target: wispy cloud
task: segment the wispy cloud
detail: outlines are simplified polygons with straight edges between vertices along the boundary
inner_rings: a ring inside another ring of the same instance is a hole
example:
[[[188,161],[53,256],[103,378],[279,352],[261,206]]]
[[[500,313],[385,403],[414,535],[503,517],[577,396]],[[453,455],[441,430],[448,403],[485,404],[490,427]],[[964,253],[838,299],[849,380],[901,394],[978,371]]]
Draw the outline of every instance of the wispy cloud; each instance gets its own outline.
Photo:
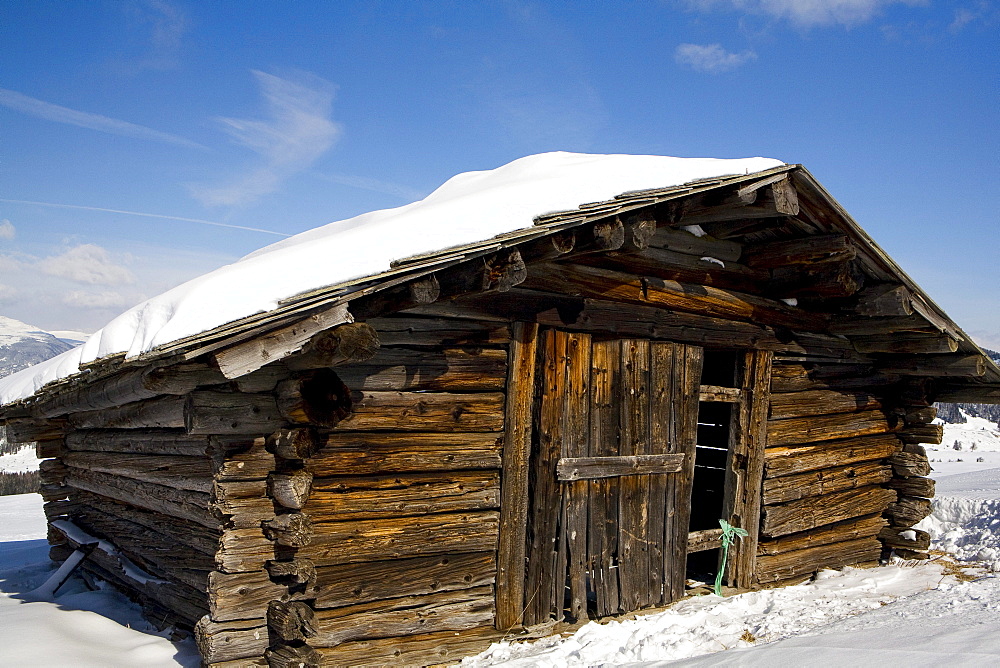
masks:
[[[62,295],[62,303],[67,306],[78,308],[97,309],[118,309],[123,308],[129,305],[131,300],[117,292],[111,291],[92,292],[80,291],[71,291]]]
[[[24,200],[0,198],[0,202],[34,205],[46,207],[93,211],[149,218],[180,221],[225,228],[256,232],[285,237],[292,236],[288,234],[259,228],[230,224],[213,221],[168,215],[98,207],[57,203]]]
[[[17,295],[17,290],[11,286],[0,284],[0,303],[5,303],[13,301]]]
[[[140,68],[159,69],[167,69],[175,66],[182,43],[182,39],[188,28],[188,19],[181,8],[164,0],[146,0],[140,3],[127,5],[127,9],[140,24],[149,29],[149,55],[137,63]]]
[[[121,285],[133,283],[136,279],[130,270],[112,260],[106,249],[94,244],[82,244],[67,250],[60,255],[47,258],[39,262],[39,267],[43,273],[81,283],[100,285]]]
[[[686,43],[678,46],[675,51],[675,59],[677,63],[688,66],[697,71],[713,74],[717,74],[733,70],[747,62],[756,59],[756,54],[752,51],[746,51],[739,53],[728,52],[719,44],[702,45]]]
[[[961,7],[955,10],[953,20],[948,29],[954,33],[960,32],[970,24],[981,21],[985,21],[988,23],[995,23],[997,18],[1000,17],[1000,12],[993,8],[989,2],[983,0],[965,7]]]
[[[14,239],[16,232],[14,225],[7,219],[3,219],[0,223],[0,239]]]
[[[191,185],[191,192],[201,202],[208,205],[246,205],[278,190],[284,181],[309,167],[332,146],[342,133],[342,127],[331,119],[335,86],[321,78],[302,73],[293,80],[254,70],[254,74],[265,100],[268,116],[267,120],[220,118],[223,127],[238,144],[255,152],[263,159],[262,163],[247,173],[225,184],[216,186]]]
[[[43,101],[12,90],[0,89],[0,105],[46,120],[80,127],[110,134],[135,138],[162,142],[194,148],[205,149],[202,145],[182,137],[158,131],[147,127],[100,115],[76,110]]]
[[[780,20],[786,20],[799,27],[806,27],[840,24],[846,26],[853,26],[867,22],[886,8],[895,4],[918,5],[928,4],[926,0],[687,0],[687,4],[697,10],[709,11],[721,6],[748,13],[767,15]]]

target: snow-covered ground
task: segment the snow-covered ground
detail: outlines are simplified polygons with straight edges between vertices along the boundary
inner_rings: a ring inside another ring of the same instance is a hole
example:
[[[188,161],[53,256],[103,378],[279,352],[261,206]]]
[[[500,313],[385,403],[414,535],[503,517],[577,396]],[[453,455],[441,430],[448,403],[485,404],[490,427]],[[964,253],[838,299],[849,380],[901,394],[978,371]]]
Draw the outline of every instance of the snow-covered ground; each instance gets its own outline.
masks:
[[[931,458],[957,458],[947,446],[957,440],[978,444],[971,462],[934,462],[938,491],[934,514],[921,525],[933,534],[936,548],[951,550],[961,569],[945,557],[927,562],[896,563],[876,568],[824,572],[811,583],[721,598],[711,595],[684,600],[664,611],[617,622],[587,624],[568,638],[555,637],[524,644],[501,643],[462,664],[468,666],[659,665],[724,666],[825,665],[869,667],[872,661],[884,658],[914,666],[1000,666],[1000,578],[993,571],[1000,568],[1000,465],[974,461],[979,455],[1000,454],[1000,438],[972,420],[968,425],[946,425],[945,446],[934,449]],[[89,591],[78,578],[71,578],[50,601],[27,601],[51,574],[40,496],[32,495],[0,497],[0,666],[196,666],[200,663],[191,640],[174,644],[143,621],[138,607],[111,590]]]

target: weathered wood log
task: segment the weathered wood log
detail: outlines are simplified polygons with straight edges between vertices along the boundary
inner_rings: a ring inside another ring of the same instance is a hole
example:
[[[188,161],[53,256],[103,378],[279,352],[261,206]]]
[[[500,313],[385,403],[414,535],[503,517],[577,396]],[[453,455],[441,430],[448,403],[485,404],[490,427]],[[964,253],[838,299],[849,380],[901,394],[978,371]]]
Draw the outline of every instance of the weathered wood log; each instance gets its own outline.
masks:
[[[220,622],[241,619],[259,619],[262,610],[267,609],[268,603],[288,595],[288,588],[272,582],[267,572],[262,571],[231,574],[213,571],[208,575],[208,596],[210,607],[210,614],[213,621]]]
[[[227,526],[239,527],[259,527],[262,520],[272,519],[275,513],[273,501],[266,496],[266,480],[253,480],[251,481],[215,481],[213,488],[213,507],[217,514],[224,516]]]
[[[722,529],[706,529],[708,530],[695,531],[689,533],[687,544],[687,553],[690,554],[698,552],[720,548],[722,545]]]
[[[767,442],[769,446],[793,445],[821,441],[858,437],[892,432],[896,427],[896,417],[878,409],[860,412],[813,416],[769,421],[767,427]]]
[[[308,471],[298,470],[288,473],[271,473],[267,479],[268,495],[283,507],[298,510],[303,508],[308,500],[312,489],[313,477]]]
[[[930,406],[924,406],[908,407],[905,414],[904,421],[907,429],[914,426],[928,424],[932,422],[937,417],[937,408],[932,405]]]
[[[184,396],[167,396],[132,403],[99,410],[76,413],[69,416],[68,421],[73,429],[93,429],[184,428]]]
[[[32,413],[40,417],[50,417],[93,410],[104,409],[153,398],[162,395],[184,395],[201,386],[225,383],[226,379],[218,369],[203,363],[186,363],[177,365],[126,369],[116,374],[88,384],[76,384],[70,389],[46,398],[32,406]]]
[[[574,251],[576,247],[576,234],[574,230],[570,229],[546,236],[536,240],[524,243],[518,245],[518,249],[526,265],[538,262],[554,259]]]
[[[452,431],[482,431],[503,429],[503,393],[472,393],[466,394],[431,392],[381,392],[368,391],[353,393],[353,412],[338,424],[338,428],[348,430]]]
[[[856,261],[846,260],[826,263],[815,266],[797,266],[778,267],[771,270],[771,279],[764,290],[766,295],[784,299],[791,298],[807,302],[820,302],[831,299],[842,299],[853,295],[863,288],[866,277]]]
[[[283,361],[277,361],[266,365],[250,373],[230,381],[230,386],[238,392],[251,393],[264,393],[272,391],[280,381],[289,377],[293,373]]]
[[[621,476],[679,472],[683,465],[684,453],[669,454],[614,456],[560,458],[556,466],[557,480],[564,481],[588,480]]]
[[[314,625],[317,632],[309,641],[314,647],[333,647],[347,641],[390,636],[405,636],[445,630],[456,631],[479,627],[492,622],[494,607],[492,587],[486,586],[454,591],[447,591],[421,596],[410,596],[365,603],[339,608],[315,611]]]
[[[944,433],[943,425],[939,424],[924,424],[922,425],[909,425],[896,434],[904,443],[923,444],[941,444]]]
[[[280,360],[301,349],[312,337],[321,332],[353,321],[353,316],[348,312],[346,304],[338,304],[319,311],[297,322],[280,327],[263,335],[258,335],[214,353],[214,358],[223,374],[230,379],[235,379],[250,373],[270,363]]]
[[[496,617],[494,621],[497,628],[510,629],[523,621],[525,579],[524,574],[527,540],[527,522],[529,502],[529,467],[533,428],[533,408],[535,401],[535,381],[537,362],[538,326],[533,323],[517,322],[513,326],[508,373],[506,384],[508,399],[505,406],[505,422],[500,517],[496,571]]]
[[[682,200],[682,209],[680,219],[681,225],[704,225],[709,223],[797,215],[799,209],[796,191],[790,181],[786,178],[758,191],[756,195],[751,198],[748,193],[741,197],[736,190],[718,190]]]
[[[453,553],[494,550],[496,546],[499,516],[496,510],[421,516],[404,519],[378,519],[324,524],[321,532],[317,533],[311,544],[301,549],[299,555],[313,560],[317,567],[364,561],[395,559],[440,553]]]
[[[884,317],[853,315],[846,315],[831,322],[829,331],[833,334],[849,336],[886,336],[896,333],[908,333],[929,335],[936,334],[939,330],[931,325],[924,317],[918,314],[914,314],[907,316],[888,316]]]
[[[179,456],[169,456],[90,452],[70,452],[63,459],[66,465],[82,470],[93,471],[122,476],[136,480],[179,489],[210,493],[213,485],[213,474],[211,462],[206,458]]]
[[[544,311],[537,314],[537,323],[581,331],[590,331],[656,339],[662,339],[701,345],[714,345],[774,349],[779,345],[773,329],[752,323],[681,312],[670,311],[652,306],[585,298],[583,309],[572,318],[564,319],[560,312]],[[550,293],[534,293],[545,295]]]
[[[7,418],[4,424],[8,442],[20,444],[63,438],[67,430],[67,423],[65,419]]]
[[[270,395],[255,395],[236,393],[205,391],[195,391],[185,397],[183,425],[189,434],[236,434],[259,435],[271,433],[285,425],[285,421],[278,408],[275,398]]]
[[[898,500],[887,507],[885,513],[893,526],[911,527],[919,522],[931,513],[931,503],[929,499],[906,496],[900,496]]]
[[[607,253],[573,258],[573,262],[582,265],[682,282],[755,293],[761,292],[770,277],[766,271],[754,270],[734,262],[725,262],[709,256],[699,257],[658,248],[648,248],[641,251]]]
[[[656,231],[650,243],[653,246],[680,253],[701,257],[706,256],[716,258],[724,262],[738,262],[744,249],[740,244],[732,241],[723,241],[707,235],[698,236],[686,230],[670,227],[660,227]]]
[[[262,522],[264,536],[280,545],[299,548],[309,544],[315,534],[315,528],[310,517],[302,513],[285,513],[278,515],[273,519]]]
[[[440,299],[447,299],[465,294],[495,290],[503,292],[523,282],[527,275],[527,269],[519,252],[515,249],[507,249],[494,254],[469,260],[450,268],[438,271],[437,275],[440,286]]]
[[[266,569],[272,580],[278,583],[293,587],[297,585],[303,585],[311,589],[317,580],[317,571],[312,561],[300,558],[295,558],[288,560],[276,560],[267,562]]]
[[[844,235],[832,234],[834,235],[819,235],[783,241],[773,241],[745,246],[741,259],[749,268],[768,269],[793,265],[813,265],[829,262],[841,262],[852,259],[856,256],[857,250],[851,241]]]
[[[902,285],[882,284],[866,289],[859,295],[855,311],[858,315],[874,317],[904,317],[913,315],[913,297],[909,289]]]
[[[889,460],[896,475],[902,477],[920,477],[929,476],[931,469],[926,453],[906,451],[894,453]]]
[[[609,251],[621,249],[625,242],[625,229],[624,224],[619,217],[611,217],[596,222],[583,228],[579,232],[577,251]]]
[[[207,614],[199,620],[194,629],[194,636],[203,661],[209,663],[238,660],[247,657],[258,657],[263,655],[269,644],[269,636],[265,618],[258,619],[218,622],[213,622]]]
[[[899,450],[899,442],[894,435],[888,434],[784,447],[766,448],[765,453],[765,477],[770,478],[801,473],[845,465],[888,458]]]
[[[852,340],[854,346],[857,351],[862,353],[915,354],[953,353],[959,349],[959,341],[948,335],[937,335],[896,333],[891,335],[881,336],[863,335]]]
[[[61,457],[66,453],[65,439],[59,437],[58,439],[42,440],[36,442],[35,450],[37,458],[41,459]]]
[[[314,625],[315,613],[312,607],[301,601],[284,602],[277,600],[272,600],[267,604],[267,621],[271,637],[280,638],[285,641],[303,640],[315,636],[317,632]]]
[[[198,435],[188,435],[178,430],[167,430],[143,429],[142,431],[134,430],[91,430],[73,431],[67,434],[65,441],[67,448],[72,451],[111,452],[158,455],[173,455],[203,457],[208,453],[209,437]]]
[[[279,413],[289,422],[301,424],[310,424],[327,427],[333,427],[350,414],[352,405],[351,391],[333,370],[327,369],[318,369],[281,382],[277,386],[275,392]]]
[[[929,533],[919,529],[895,527],[885,527],[879,532],[878,537],[888,548],[899,548],[909,550],[926,550],[930,548],[931,537]]]
[[[893,475],[892,467],[880,460],[863,462],[792,475],[764,479],[763,502],[769,505],[783,503],[811,496],[815,496],[873,485],[879,485],[889,482]]]
[[[201,553],[211,557],[215,555],[218,545],[221,530],[219,527],[209,528],[185,519],[142,508],[107,497],[81,490],[73,490],[73,503],[83,512],[100,513],[100,520],[108,524],[107,529],[101,529],[102,533],[109,535],[122,535],[129,533],[140,538],[149,530],[183,546],[183,549]]]
[[[982,355],[955,355],[929,355],[923,356],[913,355],[903,359],[879,362],[879,368],[882,372],[905,376],[954,377],[980,377],[986,374],[987,359]]]
[[[308,370],[332,367],[347,363],[363,362],[372,358],[379,349],[379,339],[376,331],[370,324],[357,322],[340,325],[316,335],[305,344],[300,352],[287,357],[283,362],[291,370]]]
[[[489,585],[494,582],[496,571],[496,555],[491,552],[476,552],[364,563],[346,564],[316,569],[316,596],[314,604],[315,608],[330,608],[406,596],[414,596]]]
[[[441,286],[436,274],[432,273],[400,284],[378,290],[374,292],[352,300],[351,305],[351,310],[356,319],[363,320],[399,311],[417,306],[431,304],[438,300],[441,295]]]
[[[322,648],[318,650],[322,657],[324,665],[351,666],[368,664],[381,665],[420,666],[459,663],[463,657],[477,654],[504,637],[504,633],[489,625],[462,631],[446,631],[407,636],[403,638],[394,637],[344,642],[332,648]]]
[[[768,540],[764,540],[759,543],[758,550],[758,555],[775,555],[833,543],[837,543],[876,536],[884,527],[888,526],[888,521],[879,514],[872,514],[846,520],[815,529],[799,533],[795,533]]]
[[[313,480],[312,495],[302,509],[316,522],[332,522],[349,520],[399,517],[436,513],[499,508],[500,475],[498,471],[463,471],[465,472],[410,473],[381,476],[318,478]]]
[[[625,230],[625,247],[631,249],[642,250],[649,247],[657,229],[657,222],[650,209],[642,209],[625,217],[623,221]]]
[[[305,644],[283,644],[268,648],[265,652],[266,665],[270,668],[320,668],[323,664],[323,658],[319,651]]]
[[[262,530],[259,526],[254,528],[227,529],[223,530],[216,556],[216,564],[220,571],[228,573],[249,572],[259,571],[264,568],[266,563],[277,558],[274,542],[264,537]]]
[[[43,483],[50,484],[60,484],[64,483],[67,470],[65,465],[62,461],[55,459],[47,459],[39,462],[39,466],[40,478]]]
[[[970,385],[961,385],[944,383],[934,391],[934,400],[942,402],[963,403],[1000,403],[1000,385],[996,384]]]
[[[67,484],[72,487],[161,513],[190,520],[211,529],[217,528],[220,522],[211,509],[211,496],[207,493],[180,489],[153,484],[102,472],[83,470],[69,467],[67,477]]]
[[[871,392],[874,388],[882,387],[896,382],[899,379],[888,375],[875,375],[874,369],[868,365],[841,364],[809,365],[785,363],[775,364],[771,384],[771,393],[781,393],[827,389],[836,390],[849,390],[854,389]]]
[[[350,473],[358,475],[426,471],[451,471],[465,469],[500,469],[503,432],[469,433],[420,433],[416,432],[398,433],[355,433],[334,431],[327,436],[324,449],[306,463],[306,468],[316,477],[326,477]]]
[[[764,506],[762,510],[762,534],[768,537],[774,537],[804,531],[843,520],[883,511],[898,498],[896,492],[879,486],[871,486],[818,496],[808,497],[777,506]]]
[[[506,323],[476,321],[437,317],[409,317],[395,316],[370,319],[367,323],[376,328],[382,346],[456,346],[501,345],[509,342],[511,334],[510,325]]]
[[[76,510],[78,503],[68,500],[56,500],[44,504],[43,509],[47,520],[51,522],[52,520],[70,516]]]
[[[265,447],[268,451],[282,458],[295,460],[311,458],[317,452],[322,445],[316,431],[310,428],[299,427],[287,429],[279,429],[266,438]]]
[[[534,266],[526,286],[546,290],[555,289],[590,298],[607,299],[690,312],[716,317],[743,320],[766,325],[787,327],[807,331],[821,331],[825,329],[826,317],[788,306],[780,302],[735,291],[630,274],[574,264],[548,263]]]
[[[272,453],[266,449],[266,438],[224,437],[210,437],[211,448],[212,470],[217,481],[250,481],[266,479],[267,475],[276,468],[276,460]]]
[[[906,477],[904,478],[894,478],[889,483],[890,487],[897,490],[901,495],[908,496],[928,498],[932,498],[935,493],[935,480],[931,478],[921,477]]]
[[[874,396],[864,391],[836,390],[808,390],[806,391],[771,394],[769,418],[774,420],[799,417],[864,411],[881,408],[881,402]]]
[[[881,553],[882,545],[876,538],[872,537],[823,545],[772,555],[758,556],[758,582],[763,583],[774,582],[813,572],[825,568],[839,568],[848,565],[878,561]]]
[[[47,484],[43,483],[39,487],[38,491],[45,502],[60,500],[67,498],[71,488],[63,484]]]
[[[450,348],[432,351],[423,351],[399,348],[382,348],[375,357],[363,364],[354,364],[338,370],[338,374],[346,385],[357,390],[432,390],[455,391],[500,390],[505,387],[507,356],[505,351],[497,349],[470,349]]]

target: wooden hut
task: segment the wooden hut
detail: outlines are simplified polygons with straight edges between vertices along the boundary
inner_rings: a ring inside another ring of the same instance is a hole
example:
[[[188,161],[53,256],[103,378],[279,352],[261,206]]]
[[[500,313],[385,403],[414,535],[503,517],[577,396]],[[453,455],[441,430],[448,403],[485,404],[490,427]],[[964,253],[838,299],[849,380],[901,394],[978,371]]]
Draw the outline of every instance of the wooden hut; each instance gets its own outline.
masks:
[[[37,441],[54,560],[86,545],[85,573],[112,583],[143,603],[152,621],[193,629],[206,665],[433,664],[457,660],[523,628],[555,621],[599,618],[667,604],[684,596],[688,575],[716,572],[723,519],[747,531],[726,564],[726,583],[741,590],[804,579],[822,568],[874,562],[891,551],[918,558],[930,537],[912,526],[928,514],[934,485],[922,443],[941,442],[932,401],[1000,402],[1000,370],[881,250],[803,167],[785,166],[637,192],[538,217],[532,226],[483,241],[397,261],[381,274],[304,293],[272,309],[132,357],[108,357],[0,409],[12,442]]]

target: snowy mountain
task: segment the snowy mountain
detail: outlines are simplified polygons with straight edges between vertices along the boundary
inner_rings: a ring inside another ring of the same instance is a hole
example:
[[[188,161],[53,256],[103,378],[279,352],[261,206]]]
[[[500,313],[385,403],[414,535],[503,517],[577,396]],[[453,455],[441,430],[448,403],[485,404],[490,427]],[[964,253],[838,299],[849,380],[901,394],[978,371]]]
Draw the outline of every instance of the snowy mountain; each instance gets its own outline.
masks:
[[[48,359],[73,348],[74,345],[48,332],[11,318],[0,316],[0,377],[6,376]]]

